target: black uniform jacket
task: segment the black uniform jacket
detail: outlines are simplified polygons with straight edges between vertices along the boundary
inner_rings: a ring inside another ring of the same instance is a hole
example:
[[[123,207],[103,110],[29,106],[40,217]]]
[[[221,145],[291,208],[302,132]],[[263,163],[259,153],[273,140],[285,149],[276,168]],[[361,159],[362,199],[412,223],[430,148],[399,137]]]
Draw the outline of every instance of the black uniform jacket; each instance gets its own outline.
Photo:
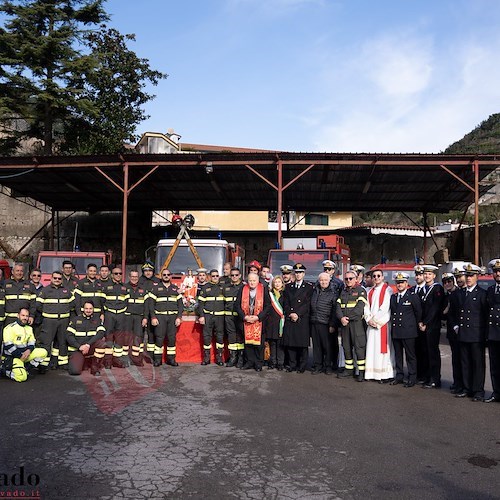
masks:
[[[486,290],[476,285],[474,289],[468,295],[465,288],[460,290],[460,306],[458,316],[458,340],[462,342],[482,342],[486,341],[488,311],[487,294]]]
[[[397,303],[399,293],[395,293],[390,297],[391,320],[391,334],[394,339],[406,339],[418,337],[418,324],[421,320],[422,312],[422,303],[420,298],[413,290],[407,290]]]
[[[423,296],[422,300],[423,304],[422,315],[422,323],[429,328],[440,328],[440,323],[443,312],[446,306],[446,302],[443,286],[435,282],[428,291]]]
[[[294,347],[309,347],[310,327],[309,323],[310,307],[310,303],[313,290],[313,285],[304,281],[298,289],[295,283],[289,284],[285,287],[284,294],[284,312],[285,316],[284,337],[284,345]],[[290,318],[290,313],[296,313],[299,319],[294,323]]]
[[[500,293],[495,293],[495,289],[496,285],[493,285],[488,288],[487,293],[487,298],[489,310],[488,327],[488,340],[496,341],[500,341]]]

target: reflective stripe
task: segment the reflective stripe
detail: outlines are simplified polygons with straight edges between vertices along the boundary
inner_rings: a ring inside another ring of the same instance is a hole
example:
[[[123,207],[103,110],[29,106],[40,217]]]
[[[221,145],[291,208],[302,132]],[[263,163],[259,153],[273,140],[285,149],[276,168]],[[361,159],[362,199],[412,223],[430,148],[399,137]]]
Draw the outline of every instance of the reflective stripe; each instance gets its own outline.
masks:
[[[203,346],[204,350],[211,350],[211,344],[207,345],[205,345]]]
[[[117,309],[111,309],[105,306],[104,305],[104,310],[112,313],[119,314],[124,312],[128,309],[125,307],[126,308],[115,310]]]
[[[156,311],[155,309],[155,315],[177,315],[178,313],[178,311]]]
[[[53,319],[59,319],[68,318],[70,315],[70,313],[52,314],[43,312],[42,315],[44,318]]]
[[[240,343],[242,344],[236,344],[237,348],[236,346],[236,350],[244,350],[244,343]]]
[[[176,302],[183,297],[179,296],[169,296],[167,297],[159,297],[154,300],[157,302]]]
[[[175,346],[173,347],[167,347],[167,355],[175,355],[176,353],[176,348]]]
[[[205,314],[214,315],[218,316],[225,315],[225,311],[219,311],[215,312],[211,311],[207,311],[206,309],[203,309],[203,311]]]
[[[203,297],[203,300],[206,301],[223,301],[225,300],[224,296],[218,296],[216,297]],[[202,297],[199,298],[202,299]]]
[[[68,303],[73,301],[75,297],[67,298],[46,298],[39,297],[35,300],[44,304],[53,304]]]
[[[224,348],[224,344],[222,343],[216,343],[216,348],[218,349],[222,349]]]

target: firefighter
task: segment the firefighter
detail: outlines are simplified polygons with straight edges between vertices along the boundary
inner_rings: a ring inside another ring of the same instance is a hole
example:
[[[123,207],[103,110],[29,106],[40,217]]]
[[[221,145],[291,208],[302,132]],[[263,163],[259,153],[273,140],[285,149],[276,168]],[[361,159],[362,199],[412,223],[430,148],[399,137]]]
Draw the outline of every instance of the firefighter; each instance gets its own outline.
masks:
[[[223,266],[223,276],[221,277],[220,278],[219,282],[221,286],[229,285],[231,283],[231,279],[230,275],[232,267],[232,266],[231,262],[225,262]]]
[[[127,303],[127,309],[125,313],[127,321],[127,331],[133,335],[133,340],[131,348],[131,359],[134,365],[139,366],[143,366],[144,350],[144,329],[148,323],[148,315],[149,311],[147,306],[147,302],[149,295],[149,291],[143,286],[139,284],[139,275],[138,271],[129,271],[129,281],[127,284],[127,289],[129,296]]]
[[[92,300],[85,300],[82,306],[82,312],[69,322],[66,338],[70,357],[68,367],[68,371],[70,375],[80,375],[83,370],[86,358],[91,358],[91,374],[95,376],[99,376],[103,360],[105,355],[106,343],[104,339],[106,332],[99,316],[94,313],[94,305]]]
[[[199,297],[199,313],[200,315],[199,322],[203,327],[203,344],[204,352],[202,365],[206,365],[210,364],[210,357],[213,331],[215,332],[216,340],[216,365],[223,366],[224,329],[225,307],[225,300],[222,288],[219,284],[219,272],[215,269],[210,270],[210,282],[202,288]]]
[[[30,288],[32,295],[34,295],[36,301],[36,298],[44,287],[41,283],[41,270],[38,268],[34,268],[30,274]],[[40,311],[35,311],[34,321],[32,325],[34,334],[37,341],[39,340],[40,336],[42,321],[42,317]]]
[[[105,264],[104,264],[100,266],[99,271],[99,282],[100,282],[102,286],[109,284],[112,282],[111,275],[111,271],[109,265]]]
[[[177,286],[171,282],[171,272],[167,269],[163,269],[161,273],[161,282],[158,284],[154,284],[152,289],[149,293],[150,300],[149,304],[150,310],[151,322],[154,329],[155,350],[154,353],[154,366],[160,366],[162,361],[164,338],[167,337],[167,364],[171,366],[178,366],[176,359],[176,337],[177,329],[180,325],[182,320],[183,304],[182,297]]]
[[[36,304],[37,310],[42,314],[42,326],[40,334],[40,344],[47,352],[51,352],[56,367],[67,369],[68,360],[66,338],[66,330],[68,326],[71,312],[74,310],[74,297],[70,289],[62,285],[63,276],[61,271],[54,271],[51,276],[51,283],[42,289],[39,295],[36,299]],[[39,371],[43,374],[49,365],[50,359],[48,356],[42,362]],[[57,347],[53,346],[54,340],[57,340]]]
[[[22,382],[26,381],[32,369],[36,368],[43,359],[47,357],[47,350],[35,347],[35,339],[32,328],[28,323],[31,314],[27,308],[21,308],[17,315],[16,321],[9,324],[4,328],[3,353],[0,365],[0,376],[6,376],[17,382]]]
[[[9,322],[10,320],[15,321],[18,317],[19,310],[22,308],[28,309],[29,315],[28,324],[32,326],[36,309],[36,305],[35,301],[36,297],[32,292],[28,281],[24,279],[24,268],[22,264],[16,263],[13,267],[11,278],[6,280],[4,285],[5,295],[5,321]]]
[[[110,283],[104,285],[102,290],[105,298],[104,303],[104,325],[106,332],[106,341],[107,345],[104,363],[105,368],[110,369],[114,366],[120,368],[124,368],[130,366],[128,355],[130,346],[132,342],[132,335],[126,331],[126,318],[125,314],[129,297],[127,288],[122,281],[122,270],[116,266],[112,271],[112,278]]]
[[[76,288],[74,289],[75,301],[75,308],[76,314],[81,314],[85,301],[91,300],[94,305],[94,314],[102,314],[102,304],[104,301],[104,295],[102,291],[102,284],[97,277],[97,265],[92,263],[87,264],[86,276],[78,282]]]
[[[225,305],[225,329],[228,339],[228,345],[230,357],[226,364],[227,367],[236,367],[240,368],[244,365],[243,354],[245,345],[242,325],[235,307],[235,302],[238,292],[244,285],[241,278],[241,271],[236,267],[231,268],[229,276],[231,281],[229,284],[223,285],[223,289]]]
[[[356,356],[356,360],[359,372],[358,381],[362,382],[364,378],[366,351],[366,334],[363,319],[365,306],[368,305],[366,290],[357,282],[358,276],[357,272],[349,270],[344,275],[345,286],[337,300],[336,310],[336,314],[341,323],[340,329],[345,359],[345,370],[337,375],[339,377],[348,377],[354,375],[354,353]]]
[[[154,284],[159,284],[161,280],[154,275],[155,268],[153,263],[148,260],[141,267],[142,273],[138,284],[149,292],[150,292]],[[148,355],[144,357],[146,362],[153,362],[155,347],[153,328],[151,324],[151,318],[149,315],[149,309],[148,307],[147,325],[145,331],[147,334],[147,341],[146,348]]]
[[[78,279],[75,275],[74,265],[70,260],[65,260],[62,264],[62,275],[63,277],[62,282],[62,286],[71,290],[72,291],[75,289],[78,283]]]

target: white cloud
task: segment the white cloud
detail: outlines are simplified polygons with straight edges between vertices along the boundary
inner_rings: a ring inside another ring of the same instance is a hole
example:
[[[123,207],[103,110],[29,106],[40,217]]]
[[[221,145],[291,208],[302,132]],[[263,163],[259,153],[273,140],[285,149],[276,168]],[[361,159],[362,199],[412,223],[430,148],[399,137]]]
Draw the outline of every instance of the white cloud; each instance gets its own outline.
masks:
[[[325,101],[313,111],[305,123],[316,124],[311,131],[315,136],[312,140],[313,149],[321,151],[361,152],[438,152],[462,137],[492,113],[500,112],[500,67],[495,64],[500,48],[500,38],[479,41],[463,40],[460,46],[453,45],[437,48],[427,39],[389,38],[385,37],[364,45],[359,57],[354,58],[342,68],[342,78],[334,80],[325,72]]]

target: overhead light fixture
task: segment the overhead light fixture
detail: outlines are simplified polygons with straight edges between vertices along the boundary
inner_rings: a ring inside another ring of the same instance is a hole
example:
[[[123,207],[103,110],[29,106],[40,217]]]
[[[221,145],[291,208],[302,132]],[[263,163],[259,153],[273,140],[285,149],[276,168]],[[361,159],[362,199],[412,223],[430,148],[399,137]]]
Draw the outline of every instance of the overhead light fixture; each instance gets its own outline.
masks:
[[[208,174],[212,174],[213,172],[213,166],[212,162],[207,162],[205,168],[206,173]]]

